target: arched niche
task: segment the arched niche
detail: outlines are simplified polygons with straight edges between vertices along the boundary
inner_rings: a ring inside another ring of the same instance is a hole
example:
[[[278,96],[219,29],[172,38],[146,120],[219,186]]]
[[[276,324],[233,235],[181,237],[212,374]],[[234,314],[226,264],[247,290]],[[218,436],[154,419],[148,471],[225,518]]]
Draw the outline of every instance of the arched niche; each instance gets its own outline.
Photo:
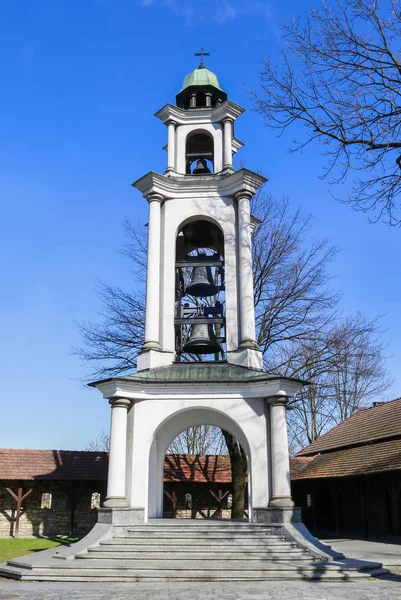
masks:
[[[224,260],[224,235],[222,230],[218,224],[209,218],[203,217],[197,217],[186,221],[178,227],[176,238],[176,261],[184,260],[186,256],[195,250],[202,249],[209,249],[219,254]]]
[[[191,131],[187,136],[185,146],[185,154],[186,174],[197,174],[202,175],[214,172],[214,138],[210,132],[202,130]]]
[[[148,518],[162,518],[163,514],[164,464],[164,459],[170,443],[184,430],[192,426],[205,424],[217,426],[231,433],[238,441],[246,454],[248,474],[248,494],[249,520],[252,519],[251,469],[252,463],[250,444],[242,428],[235,418],[223,412],[211,407],[193,406],[176,411],[167,417],[159,426],[154,435],[149,454],[149,460],[148,471],[149,475],[148,498]]]

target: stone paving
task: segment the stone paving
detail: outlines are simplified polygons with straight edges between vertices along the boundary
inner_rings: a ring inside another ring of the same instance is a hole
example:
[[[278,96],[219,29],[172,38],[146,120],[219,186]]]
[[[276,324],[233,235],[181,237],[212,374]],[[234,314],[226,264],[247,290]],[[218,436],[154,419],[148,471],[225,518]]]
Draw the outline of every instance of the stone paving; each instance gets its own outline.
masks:
[[[129,584],[53,583],[21,582],[0,580],[0,600],[152,600],[401,600],[401,576],[389,575],[379,578],[360,581],[329,582],[281,581],[259,582],[213,583]]]

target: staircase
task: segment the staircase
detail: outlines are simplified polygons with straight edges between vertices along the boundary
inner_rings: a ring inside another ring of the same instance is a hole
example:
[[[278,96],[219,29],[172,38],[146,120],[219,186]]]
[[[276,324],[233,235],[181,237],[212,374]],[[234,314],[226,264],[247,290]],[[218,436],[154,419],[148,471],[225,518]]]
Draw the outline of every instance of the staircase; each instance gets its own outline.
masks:
[[[345,560],[325,561],[291,541],[285,539],[280,525],[275,526],[231,521],[206,521],[160,520],[115,531],[114,537],[102,541],[83,552],[75,554],[71,560],[61,560],[54,555],[36,556],[34,561],[29,561],[30,557],[11,560],[6,565],[0,566],[0,575],[25,580],[95,582],[117,581],[121,582],[216,581],[254,581],[288,579],[338,579],[361,578],[387,573],[380,564]]]

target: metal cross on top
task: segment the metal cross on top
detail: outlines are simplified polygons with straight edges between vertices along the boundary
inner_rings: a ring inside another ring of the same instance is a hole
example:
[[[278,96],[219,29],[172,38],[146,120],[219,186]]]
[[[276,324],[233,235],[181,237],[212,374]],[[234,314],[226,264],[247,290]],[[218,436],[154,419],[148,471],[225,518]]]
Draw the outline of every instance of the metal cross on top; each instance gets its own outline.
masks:
[[[200,65],[198,66],[204,66],[204,62],[203,60],[204,56],[210,56],[210,54],[209,52],[205,52],[203,47],[202,47],[199,53],[195,53],[194,55],[196,56],[200,56]]]

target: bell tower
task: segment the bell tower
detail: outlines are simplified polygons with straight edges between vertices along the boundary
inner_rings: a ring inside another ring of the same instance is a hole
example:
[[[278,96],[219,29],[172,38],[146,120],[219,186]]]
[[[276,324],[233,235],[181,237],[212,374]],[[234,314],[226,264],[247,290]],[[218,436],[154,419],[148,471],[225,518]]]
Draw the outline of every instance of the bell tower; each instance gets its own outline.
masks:
[[[245,110],[228,99],[214,74],[204,66],[202,49],[200,66],[184,78],[183,86],[176,96],[176,105],[168,104],[155,113],[167,128],[167,163],[165,174],[150,172],[133,184],[149,202],[148,254],[146,300],[145,341],[138,358],[138,372],[174,363],[203,360],[228,363],[258,370],[262,370],[262,355],[256,343],[252,267],[252,229],[254,225],[249,206],[252,196],[266,179],[246,169],[234,170],[231,157],[244,145],[234,136],[235,121]]]

